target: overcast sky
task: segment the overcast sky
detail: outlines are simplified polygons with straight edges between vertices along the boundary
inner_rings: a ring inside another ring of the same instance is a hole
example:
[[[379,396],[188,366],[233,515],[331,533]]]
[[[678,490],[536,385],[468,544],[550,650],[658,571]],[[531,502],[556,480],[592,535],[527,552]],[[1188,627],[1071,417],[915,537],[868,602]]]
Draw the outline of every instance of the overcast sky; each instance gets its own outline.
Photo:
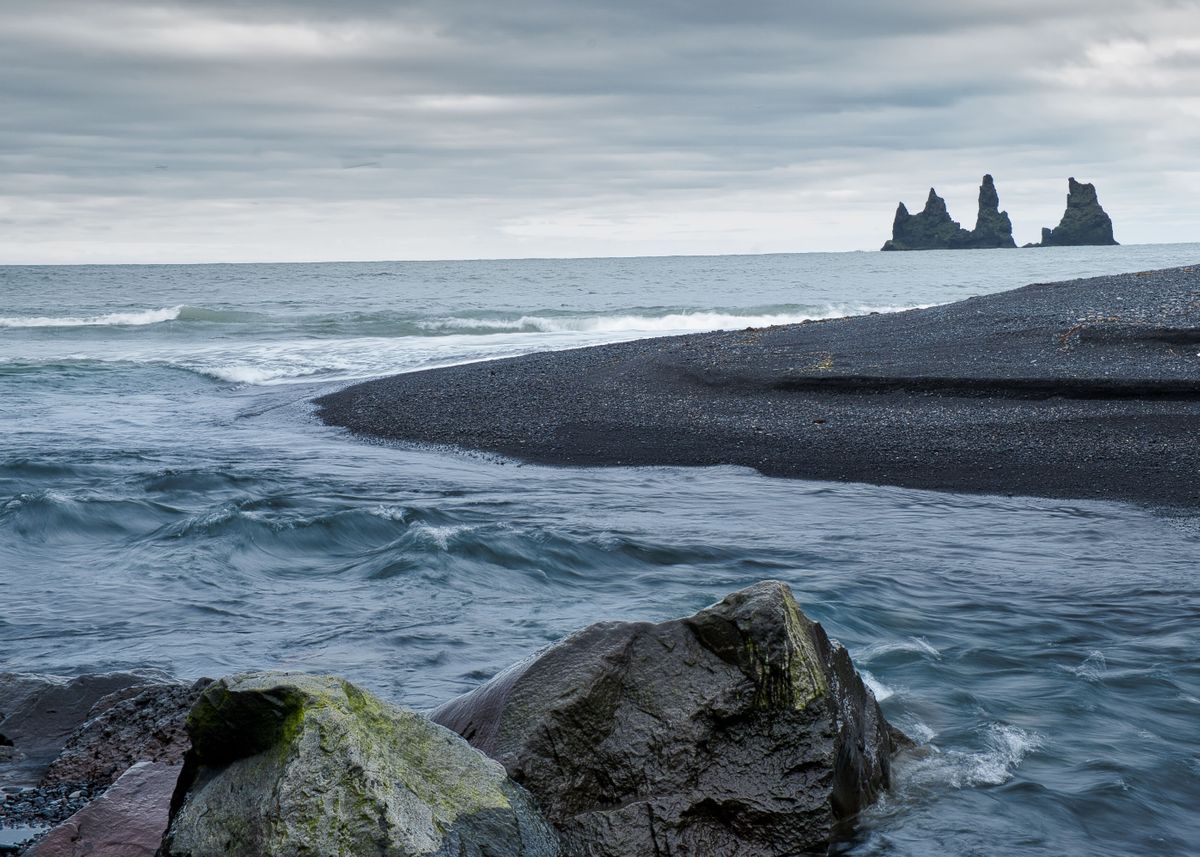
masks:
[[[887,237],[897,201],[919,210],[931,184],[948,200],[952,216],[972,227],[979,176],[991,171],[1021,244],[1061,217],[1069,175],[1095,183],[1122,243],[1200,241],[1200,0],[844,0],[840,3],[744,0],[425,0],[123,2],[119,0],[0,0],[0,262],[219,261],[625,255],[877,249]]]

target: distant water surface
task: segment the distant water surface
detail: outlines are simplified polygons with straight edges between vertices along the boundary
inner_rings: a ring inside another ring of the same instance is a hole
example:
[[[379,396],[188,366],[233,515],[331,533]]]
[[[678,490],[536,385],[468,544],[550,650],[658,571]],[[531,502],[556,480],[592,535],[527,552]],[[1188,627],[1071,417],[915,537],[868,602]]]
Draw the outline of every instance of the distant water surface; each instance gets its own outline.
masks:
[[[687,331],[743,327],[939,303],[1040,281],[1200,262],[1200,245],[998,251],[476,262],[0,268],[0,668],[69,673],[151,665],[187,677],[264,666],[340,672],[400,702],[424,708],[470,688],[551,640],[599,618],[659,619],[686,614],[755,579],[786,579],[812,616],[849,647],[890,717],[923,745],[900,763],[897,788],[838,850],[853,854],[1193,854],[1200,850],[1200,529],[1195,520],[1124,505],[940,494],[881,487],[772,480],[738,468],[570,470],[524,466],[491,458],[362,443],[315,422],[308,400],[351,379],[478,359]]]

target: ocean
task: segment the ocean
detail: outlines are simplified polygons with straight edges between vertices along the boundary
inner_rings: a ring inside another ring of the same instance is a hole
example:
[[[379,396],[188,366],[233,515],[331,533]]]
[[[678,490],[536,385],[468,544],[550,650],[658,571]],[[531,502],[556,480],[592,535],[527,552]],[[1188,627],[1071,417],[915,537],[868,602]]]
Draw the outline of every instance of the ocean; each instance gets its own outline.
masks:
[[[847,647],[892,721],[922,745],[898,764],[896,787],[835,850],[852,855],[1200,854],[1200,525],[1195,518],[1124,504],[936,493],[866,485],[777,480],[741,468],[580,470],[531,466],[480,454],[363,442],[315,420],[310,399],[357,379],[476,360],[667,334],[773,324],[942,303],[1031,283],[1200,262],[1200,244],[994,251],[556,260],[166,266],[0,267],[0,669],[70,674],[137,667],[189,678],[264,667],[340,673],[399,703],[425,709],[462,692],[570,631],[602,618],[660,619],[684,615],[760,578],[785,579],[809,614]]]

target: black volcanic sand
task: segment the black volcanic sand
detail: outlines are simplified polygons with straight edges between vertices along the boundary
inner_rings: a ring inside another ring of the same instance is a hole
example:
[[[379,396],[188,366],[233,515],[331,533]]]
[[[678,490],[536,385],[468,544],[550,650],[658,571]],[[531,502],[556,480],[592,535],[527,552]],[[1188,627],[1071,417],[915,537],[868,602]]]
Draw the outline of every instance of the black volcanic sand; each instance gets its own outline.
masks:
[[[531,462],[564,465],[744,465],[773,476],[876,483],[953,491],[1141,501],[1174,506],[1200,507],[1200,270],[1199,266],[1030,286],[932,308],[775,327],[643,340],[405,374],[361,383],[317,400],[323,420],[365,436],[489,451]]]

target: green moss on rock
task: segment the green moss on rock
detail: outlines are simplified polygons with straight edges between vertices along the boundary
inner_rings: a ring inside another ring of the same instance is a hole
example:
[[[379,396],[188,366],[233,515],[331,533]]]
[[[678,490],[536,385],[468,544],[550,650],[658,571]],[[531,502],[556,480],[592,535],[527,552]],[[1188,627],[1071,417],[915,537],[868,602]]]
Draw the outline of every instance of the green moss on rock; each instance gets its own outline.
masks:
[[[507,855],[533,857],[557,854],[556,838],[524,792],[508,780],[501,767],[468,746],[462,739],[415,713],[388,704],[340,678],[289,673],[253,673],[216,681],[200,698],[188,720],[193,746],[164,843],[164,853],[176,857],[306,854],[321,855]]]

